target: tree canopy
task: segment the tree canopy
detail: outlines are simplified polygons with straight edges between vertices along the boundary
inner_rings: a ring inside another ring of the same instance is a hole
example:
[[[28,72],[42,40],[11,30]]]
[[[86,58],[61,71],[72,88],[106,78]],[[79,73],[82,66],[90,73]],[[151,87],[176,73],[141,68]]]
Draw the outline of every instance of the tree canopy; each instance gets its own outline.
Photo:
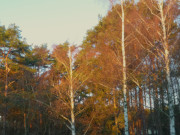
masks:
[[[180,71],[179,63],[180,59],[180,41],[179,6],[177,0],[148,0],[150,1],[141,0],[137,2],[125,0],[118,1],[110,0],[111,7],[106,16],[100,18],[98,24],[88,31],[81,45],[75,45],[68,42],[61,43],[55,46],[52,51],[48,50],[47,45],[31,46],[21,37],[21,32],[18,27],[14,23],[8,27],[0,26],[0,127],[1,135],[70,135],[129,135],[176,135],[180,134]]]

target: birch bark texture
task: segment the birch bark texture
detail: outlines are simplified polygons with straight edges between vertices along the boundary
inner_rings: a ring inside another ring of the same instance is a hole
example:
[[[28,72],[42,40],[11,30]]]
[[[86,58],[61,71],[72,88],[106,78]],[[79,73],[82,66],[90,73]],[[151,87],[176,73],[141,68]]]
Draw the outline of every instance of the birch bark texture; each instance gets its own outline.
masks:
[[[72,83],[73,79],[72,71],[73,73],[72,64],[72,55],[71,48],[69,45],[69,57],[70,71],[70,79],[69,77],[70,81],[69,79],[70,83],[70,87],[69,85],[70,91],[70,97],[71,111],[71,131],[72,135],[73,135],[77,134],[75,132],[75,122],[74,107],[74,95],[73,86],[73,81]]]
[[[125,40],[124,38],[125,34],[124,29],[125,31],[125,23],[124,8],[124,0],[121,0],[121,8],[122,16],[121,14],[122,26],[122,36],[121,34],[122,38],[121,36],[122,40],[122,50],[123,66],[123,87],[124,103],[124,112],[125,128],[125,135],[129,135],[128,122],[128,115],[127,100],[126,94],[127,90],[127,80],[126,73],[127,75],[126,70],[126,61],[125,46]]]

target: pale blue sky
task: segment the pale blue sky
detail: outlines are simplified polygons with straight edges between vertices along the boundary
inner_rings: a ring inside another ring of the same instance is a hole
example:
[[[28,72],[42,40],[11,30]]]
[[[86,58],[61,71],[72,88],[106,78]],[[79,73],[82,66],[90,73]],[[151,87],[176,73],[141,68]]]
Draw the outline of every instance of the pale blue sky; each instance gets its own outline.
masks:
[[[86,31],[94,26],[98,23],[98,14],[105,16],[109,7],[108,0],[0,0],[0,24],[7,26],[12,23],[14,23],[19,26],[22,31],[22,36],[26,39],[29,44],[39,45],[45,43],[47,43],[49,47],[54,44],[62,43],[67,40],[71,43],[80,44],[86,35]]]

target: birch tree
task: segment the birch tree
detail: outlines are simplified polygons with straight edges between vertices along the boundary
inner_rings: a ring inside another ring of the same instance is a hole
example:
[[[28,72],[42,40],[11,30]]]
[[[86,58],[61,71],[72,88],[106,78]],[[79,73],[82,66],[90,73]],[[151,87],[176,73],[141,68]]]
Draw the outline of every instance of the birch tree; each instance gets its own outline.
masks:
[[[64,77],[65,80],[64,80],[61,79],[59,83],[55,87],[59,93],[59,97],[64,101],[67,106],[69,106],[70,112],[70,119],[67,117],[63,115],[61,115],[62,118],[66,120],[70,123],[70,127],[67,123],[67,127],[71,130],[71,134],[74,135],[76,134],[75,127],[75,116],[74,107],[75,103],[74,94],[73,80],[73,76],[72,55],[72,50],[70,46],[69,47],[67,46],[62,47],[58,46],[60,47],[56,47],[54,52],[54,56],[56,59],[58,63],[58,64],[62,66],[63,67],[60,67],[65,69],[65,73],[61,73],[64,74],[68,74],[65,76]],[[68,86],[66,86],[68,91],[66,92],[59,90],[59,85],[63,85],[64,81],[66,81],[66,82]],[[66,93],[65,95],[68,97],[65,97],[61,94]],[[69,98],[69,102],[68,99],[66,102],[65,98]],[[60,76],[62,75],[57,75]]]
[[[122,44],[122,50],[123,66],[123,86],[124,102],[124,111],[125,127],[125,135],[128,135],[129,134],[128,123],[128,116],[127,101],[126,93],[127,91],[127,86],[126,71],[126,61],[125,46],[125,42],[124,38],[125,34],[124,32],[125,26],[124,21],[125,23],[124,8],[124,0],[121,0],[121,4],[122,16],[121,18],[122,22],[122,36],[121,34],[122,38],[122,42],[121,40]]]
[[[121,39],[122,55],[123,71],[122,70],[123,74],[123,88],[124,102],[123,100],[124,104],[124,112],[125,128],[125,135],[128,135],[129,134],[128,123],[128,115],[127,100],[127,79],[126,64],[126,59],[125,44],[125,20],[124,5],[125,0],[124,2],[124,0],[120,0],[121,8],[121,14],[116,8],[116,11],[121,19]],[[112,6],[113,4],[112,0],[111,0]]]
[[[167,83],[168,88],[168,92],[169,104],[168,102],[169,108],[169,114],[170,124],[169,122],[170,126],[170,133],[171,135],[175,135],[176,134],[175,131],[175,120],[173,104],[173,93],[171,80],[170,73],[171,72],[170,69],[170,62],[169,49],[167,33],[166,20],[167,14],[164,14],[164,0],[159,0],[158,3],[158,5],[160,13],[160,19],[162,27],[162,42],[164,49],[164,53],[165,67]],[[170,1],[170,2],[168,6],[171,6],[171,0]]]
[[[173,99],[174,101],[173,86],[171,79],[171,73],[170,64],[171,66],[170,50],[176,43],[176,38],[174,42],[170,42],[170,38],[176,31],[177,30],[173,31],[173,25],[175,22],[175,20],[178,15],[178,10],[176,0],[159,0],[155,1],[148,1],[150,2],[144,1],[144,2],[147,7],[152,15],[160,22],[160,25],[156,24],[159,28],[157,31],[159,37],[159,41],[161,44],[163,49],[159,50],[159,57],[162,57],[163,55],[163,59],[165,64],[165,70],[167,83],[168,95],[168,100],[169,118],[170,122],[169,123],[170,129],[170,133],[171,135],[175,135],[175,123],[174,106]]]
[[[57,71],[60,73],[57,76],[59,79],[56,84],[53,84],[58,97],[62,104],[64,104],[66,108],[70,111],[70,117],[69,119],[67,115],[60,114],[61,117],[67,121],[71,125],[66,124],[67,127],[71,130],[71,134],[74,135],[76,134],[76,130],[75,121],[76,116],[85,110],[86,107],[78,109],[74,107],[77,106],[76,102],[79,97],[80,99],[80,95],[78,95],[78,93],[84,84],[89,78],[92,74],[93,70],[88,69],[90,64],[86,61],[82,62],[81,60],[77,61],[77,55],[76,55],[78,51],[77,47],[73,46],[70,46],[69,43],[65,43],[64,45],[60,45],[55,48],[53,54],[54,57],[57,62],[57,67],[58,65]],[[80,102],[84,102],[83,99],[82,101],[78,101]]]

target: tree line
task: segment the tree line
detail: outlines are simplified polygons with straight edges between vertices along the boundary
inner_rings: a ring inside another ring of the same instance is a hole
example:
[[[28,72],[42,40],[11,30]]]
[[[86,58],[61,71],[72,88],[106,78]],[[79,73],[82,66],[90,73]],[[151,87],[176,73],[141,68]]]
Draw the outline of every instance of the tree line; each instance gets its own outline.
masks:
[[[76,45],[66,42],[54,46],[51,52],[46,45],[42,45],[33,47],[26,42],[21,36],[21,32],[17,26],[13,24],[8,27],[0,26],[0,130],[2,135],[71,135],[176,135],[180,134],[180,51],[180,33],[179,16],[180,10],[178,1],[174,0],[142,0],[138,1],[128,0],[110,0],[111,8],[105,17],[100,17],[98,25],[88,31],[81,45]]]

